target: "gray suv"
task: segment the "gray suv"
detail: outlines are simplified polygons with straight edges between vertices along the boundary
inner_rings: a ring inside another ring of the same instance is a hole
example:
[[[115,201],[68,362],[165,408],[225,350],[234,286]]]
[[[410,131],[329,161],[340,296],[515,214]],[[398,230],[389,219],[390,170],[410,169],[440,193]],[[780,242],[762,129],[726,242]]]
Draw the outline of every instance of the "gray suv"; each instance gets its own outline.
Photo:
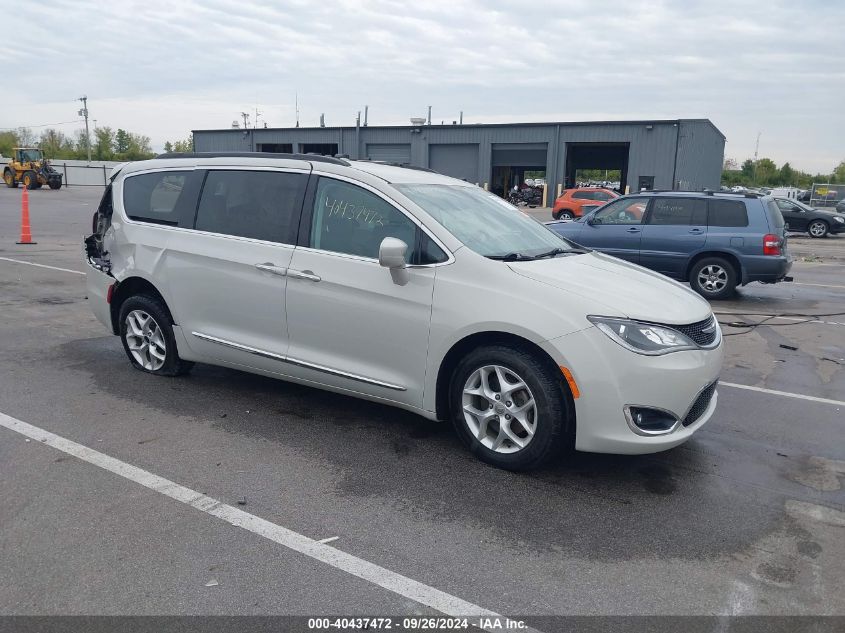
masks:
[[[768,196],[703,192],[654,191],[628,195],[613,201],[574,222],[549,222],[549,228],[564,237],[580,244],[632,262],[682,281],[688,281],[693,289],[708,299],[720,299],[730,297],[737,286],[754,282],[773,283],[786,280],[793,261],[787,250],[784,219],[774,199]]]

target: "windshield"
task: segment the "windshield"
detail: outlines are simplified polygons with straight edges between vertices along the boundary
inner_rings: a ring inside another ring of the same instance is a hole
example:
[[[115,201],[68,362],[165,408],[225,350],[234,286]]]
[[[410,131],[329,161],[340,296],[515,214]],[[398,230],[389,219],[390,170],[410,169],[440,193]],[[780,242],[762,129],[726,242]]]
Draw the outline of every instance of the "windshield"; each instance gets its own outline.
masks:
[[[562,252],[580,252],[575,246],[532,219],[504,200],[480,188],[471,186],[428,184],[395,184],[396,188],[427,212],[462,243],[477,253],[487,257],[518,259],[529,259],[558,249]]]
[[[36,162],[41,160],[42,156],[41,151],[36,149],[28,149],[24,150],[21,150],[21,162]]]

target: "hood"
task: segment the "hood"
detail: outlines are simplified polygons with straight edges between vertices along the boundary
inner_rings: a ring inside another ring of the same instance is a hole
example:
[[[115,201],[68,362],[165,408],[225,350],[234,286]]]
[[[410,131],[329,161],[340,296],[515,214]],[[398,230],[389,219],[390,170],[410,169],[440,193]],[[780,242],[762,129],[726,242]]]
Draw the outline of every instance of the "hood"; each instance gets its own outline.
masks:
[[[507,265],[516,273],[558,289],[566,293],[575,294],[596,304],[594,313],[606,316],[621,316],[639,320],[676,325],[694,323],[708,318],[712,312],[709,304],[691,289],[660,274],[610,256],[595,252],[584,254],[521,262],[511,262]]]

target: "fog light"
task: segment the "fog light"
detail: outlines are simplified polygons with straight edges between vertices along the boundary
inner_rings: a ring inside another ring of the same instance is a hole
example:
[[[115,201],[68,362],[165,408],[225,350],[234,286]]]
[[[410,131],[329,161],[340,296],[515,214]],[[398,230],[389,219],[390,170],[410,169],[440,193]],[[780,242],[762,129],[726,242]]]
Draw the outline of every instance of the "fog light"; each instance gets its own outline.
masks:
[[[661,409],[637,406],[625,407],[625,414],[629,425],[634,432],[643,435],[658,435],[670,432],[678,425],[678,419],[671,413]]]

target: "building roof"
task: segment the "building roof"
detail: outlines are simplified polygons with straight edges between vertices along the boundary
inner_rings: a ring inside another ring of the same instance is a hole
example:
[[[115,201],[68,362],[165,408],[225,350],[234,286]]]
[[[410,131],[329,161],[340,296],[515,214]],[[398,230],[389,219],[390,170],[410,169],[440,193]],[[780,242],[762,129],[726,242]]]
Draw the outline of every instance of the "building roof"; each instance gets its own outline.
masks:
[[[697,119],[670,119],[636,120],[592,121],[568,121],[497,123],[456,124],[406,125],[373,125],[361,126],[362,129],[409,129],[426,128],[467,129],[513,127],[582,126],[652,125],[676,125],[680,123],[704,123],[709,125],[723,138],[727,138],[709,119],[701,118]],[[283,131],[288,132],[318,130],[356,130],[356,125],[347,126],[305,127],[287,127],[245,128],[251,130],[273,132]],[[204,129],[192,130],[193,133],[224,132],[245,132],[244,128],[233,128]]]

